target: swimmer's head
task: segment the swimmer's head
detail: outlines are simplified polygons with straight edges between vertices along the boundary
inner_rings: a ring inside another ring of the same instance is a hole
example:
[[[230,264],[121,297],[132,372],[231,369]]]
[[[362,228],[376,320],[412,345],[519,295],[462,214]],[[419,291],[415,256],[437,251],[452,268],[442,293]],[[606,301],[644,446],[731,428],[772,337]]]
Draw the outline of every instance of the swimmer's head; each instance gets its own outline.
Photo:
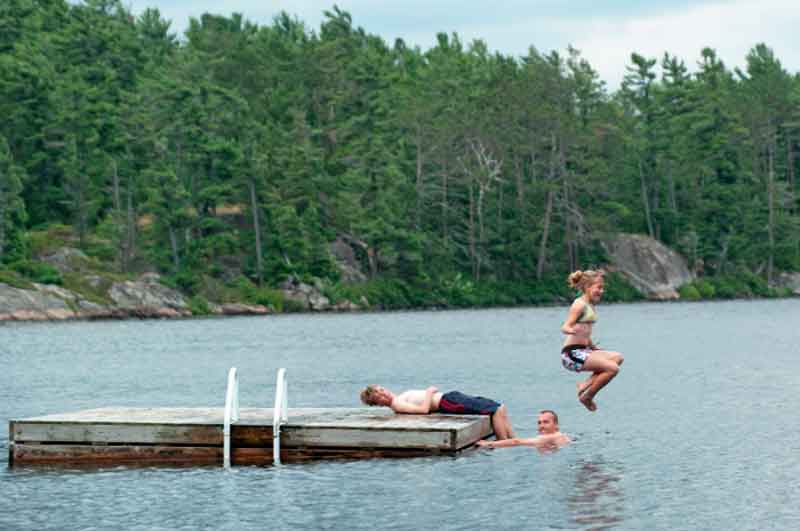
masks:
[[[551,410],[542,410],[539,414],[537,422],[537,427],[540,434],[551,434],[559,431],[558,420],[557,414]]]
[[[371,384],[361,391],[360,396],[362,403],[371,406],[387,406],[391,405],[392,399],[392,394],[386,389],[379,385]]]

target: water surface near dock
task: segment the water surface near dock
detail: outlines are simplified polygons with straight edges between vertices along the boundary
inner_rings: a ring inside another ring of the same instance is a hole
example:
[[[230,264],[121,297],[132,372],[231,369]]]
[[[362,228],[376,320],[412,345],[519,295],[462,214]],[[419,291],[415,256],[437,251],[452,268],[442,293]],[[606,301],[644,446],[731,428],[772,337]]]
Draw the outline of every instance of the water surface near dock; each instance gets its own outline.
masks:
[[[562,429],[576,438],[576,443],[560,452],[542,455],[531,449],[471,451],[452,457],[325,462],[278,467],[198,468],[8,468],[0,470],[0,529],[132,529],[445,528],[678,529],[794,529],[800,522],[800,508],[793,502],[800,483],[800,417],[786,406],[797,396],[800,299],[686,304],[601,305],[595,339],[601,346],[621,350],[627,358],[619,377],[598,398],[599,411],[590,415],[575,401],[575,377],[559,366],[560,326],[565,308],[337,315],[298,315],[258,318],[68,323],[25,323],[0,325],[0,450],[8,454],[8,419],[103,407],[190,407],[224,405],[227,368],[239,367],[241,407],[272,407],[276,368],[287,367],[291,407],[358,407],[358,391],[369,382],[399,390],[430,385],[489,396],[507,403],[517,431],[523,435],[535,434],[535,412],[546,407],[558,411]]]

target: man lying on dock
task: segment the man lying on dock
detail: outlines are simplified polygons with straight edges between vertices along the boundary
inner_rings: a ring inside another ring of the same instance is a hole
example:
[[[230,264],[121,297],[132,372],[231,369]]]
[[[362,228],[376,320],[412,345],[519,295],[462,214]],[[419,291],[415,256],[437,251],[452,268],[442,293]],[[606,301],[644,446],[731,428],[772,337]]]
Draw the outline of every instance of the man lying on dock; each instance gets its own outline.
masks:
[[[467,395],[457,391],[452,391],[445,393],[439,392],[437,388],[432,386],[424,390],[408,390],[396,395],[384,387],[372,384],[366,387],[361,393],[361,400],[365,405],[390,407],[395,413],[414,414],[425,414],[434,413],[472,415],[489,415],[495,435],[498,441],[515,437],[505,405],[484,397]]]
[[[478,446],[490,448],[504,448],[516,446],[527,446],[534,447],[542,451],[550,451],[555,450],[570,443],[571,439],[559,431],[558,418],[557,414],[551,410],[542,410],[539,414],[537,423],[538,427],[538,431],[540,435],[534,438],[511,438],[497,441],[481,440],[476,443]]]

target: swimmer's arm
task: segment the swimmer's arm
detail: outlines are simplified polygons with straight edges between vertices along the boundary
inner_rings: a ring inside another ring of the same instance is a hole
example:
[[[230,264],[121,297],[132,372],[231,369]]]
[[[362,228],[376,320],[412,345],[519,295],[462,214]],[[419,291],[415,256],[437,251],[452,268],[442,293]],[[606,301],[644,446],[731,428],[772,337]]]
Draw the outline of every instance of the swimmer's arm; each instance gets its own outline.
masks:
[[[497,441],[481,440],[476,443],[477,446],[489,448],[504,448],[518,446],[537,446],[537,438],[529,439],[518,438],[506,439]]]
[[[436,387],[432,386],[426,389],[425,397],[422,404],[417,404],[405,399],[396,398],[391,405],[391,409],[397,413],[414,414],[430,414],[433,396],[437,391]]]
[[[583,303],[580,301],[575,301],[571,306],[567,317],[564,323],[561,328],[562,333],[569,335],[576,333],[574,327],[582,312],[584,307]]]
[[[551,448],[554,446],[562,446],[569,443],[570,439],[563,435],[557,434],[555,435],[543,435],[532,438],[515,438],[496,441],[481,440],[476,443],[477,446],[489,448],[504,448],[518,446],[525,446],[539,448]]]

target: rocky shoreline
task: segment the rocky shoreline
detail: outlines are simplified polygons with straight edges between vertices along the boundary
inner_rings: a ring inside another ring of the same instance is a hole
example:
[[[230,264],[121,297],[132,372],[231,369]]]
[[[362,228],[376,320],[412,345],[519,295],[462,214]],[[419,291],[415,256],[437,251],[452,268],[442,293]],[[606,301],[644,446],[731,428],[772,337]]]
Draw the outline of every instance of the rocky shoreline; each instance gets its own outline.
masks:
[[[23,287],[17,287],[0,282],[0,321],[50,321],[107,319],[182,318],[194,316],[189,301],[182,293],[161,283],[157,273],[144,273],[135,280],[112,281],[74,266],[88,258],[76,249],[64,248],[44,259],[62,272],[82,273],[81,278],[86,285],[103,296],[91,297],[56,285],[32,283]],[[605,244],[611,262],[608,267],[625,276],[649,300],[679,300],[678,288],[695,279],[684,258],[659,242],[643,236],[621,234]],[[334,304],[323,294],[323,286],[307,284],[291,277],[278,287],[284,300],[290,302],[297,311],[315,312],[375,310],[366,299],[357,303],[347,300]],[[222,316],[263,315],[273,313],[273,309],[257,304],[209,302],[202,315]],[[800,295],[800,273],[783,273],[777,282],[795,295]]]
[[[0,321],[47,321],[146,318],[175,318],[188,317],[193,315],[184,296],[177,291],[158,283],[158,275],[146,274],[137,280],[113,283],[108,291],[108,295],[114,304],[101,304],[93,302],[74,292],[55,285],[33,284],[34,289],[22,289],[0,283]],[[234,304],[209,304],[211,315],[262,315],[270,313],[267,307],[259,305]]]

